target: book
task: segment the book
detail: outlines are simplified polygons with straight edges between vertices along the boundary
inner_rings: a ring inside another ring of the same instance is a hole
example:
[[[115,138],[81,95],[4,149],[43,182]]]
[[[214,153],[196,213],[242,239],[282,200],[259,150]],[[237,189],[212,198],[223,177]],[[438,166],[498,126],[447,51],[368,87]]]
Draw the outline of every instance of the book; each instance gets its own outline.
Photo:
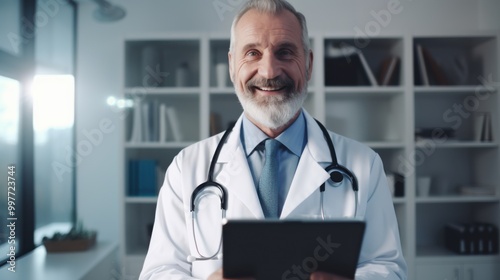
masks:
[[[485,127],[485,118],[486,114],[483,112],[476,112],[474,116],[474,133],[473,140],[476,141],[482,141],[483,137],[483,131]]]
[[[493,140],[491,112],[477,112],[474,116],[474,137],[473,137],[475,141],[488,142],[494,141]]]
[[[167,116],[168,124],[171,129],[172,134],[173,138],[174,141],[179,142],[183,140],[183,136],[180,127],[179,121],[176,110],[174,107],[167,106],[166,111]]]
[[[421,51],[425,62],[424,64],[426,68],[427,73],[428,81],[430,85],[436,85],[441,86],[446,85],[450,85],[450,82],[442,68],[434,58],[428,49],[425,48],[421,46]]]
[[[163,184],[163,182],[165,178],[165,172],[166,172],[161,166],[157,165],[156,170],[156,176],[157,182],[156,187],[156,191],[158,194]]]
[[[210,135],[212,136],[222,131],[221,120],[220,114],[213,112],[211,112],[210,115]]]
[[[134,143],[141,142],[142,140],[142,123],[141,118],[142,120],[141,100],[137,97],[135,97],[133,103],[133,111],[131,131],[130,142]]]
[[[483,126],[481,136],[481,141],[483,141],[488,142],[493,141],[492,132],[491,118],[491,114],[489,113],[485,113],[484,116]]]
[[[377,80],[376,80],[374,75],[369,66],[363,54],[360,50],[357,50],[357,53],[360,59],[362,65],[369,80],[371,85],[374,86],[378,86]]]
[[[130,159],[128,165],[128,196],[152,196],[157,194],[158,186],[157,188],[158,183],[157,162],[151,159]]]
[[[423,50],[422,46],[418,44],[416,47],[417,51],[418,65],[418,73],[420,74],[421,84],[425,86],[430,86],[429,81],[425,63],[424,59]]]
[[[340,47],[331,47],[325,58],[325,85],[330,86],[377,86],[378,84],[364,56],[360,50],[354,47],[348,45],[344,45]]]
[[[159,129],[159,142],[166,142],[167,140],[168,132],[167,134],[168,129],[167,126],[167,122],[166,105],[162,103],[162,104],[159,105],[159,113],[158,117],[159,119],[159,125],[158,123]]]
[[[397,85],[398,83],[396,78],[397,76],[400,60],[399,57],[393,56],[386,58],[382,63],[380,69],[378,73],[378,78],[377,80],[379,85],[383,86],[392,85]]]
[[[139,169],[138,182],[138,191],[137,195],[142,196],[151,196],[156,195],[157,186],[156,169],[156,160],[139,160],[139,164],[138,169]]]
[[[146,142],[150,141],[149,140],[150,131],[149,120],[149,106],[148,102],[146,102],[141,104],[141,114],[142,112],[141,119],[142,133],[141,137],[141,141]]]

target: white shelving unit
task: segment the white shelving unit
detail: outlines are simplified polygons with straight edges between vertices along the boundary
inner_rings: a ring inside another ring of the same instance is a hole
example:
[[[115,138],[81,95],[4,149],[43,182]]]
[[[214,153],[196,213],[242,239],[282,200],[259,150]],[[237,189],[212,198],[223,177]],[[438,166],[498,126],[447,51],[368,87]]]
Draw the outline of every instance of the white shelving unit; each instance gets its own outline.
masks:
[[[335,72],[328,47],[343,45],[356,46],[357,41],[346,36],[320,34],[312,36],[311,40],[315,57],[313,75],[305,108],[331,130],[365,143],[380,154],[387,172],[399,172],[405,179],[404,197],[394,197],[394,205],[399,224],[404,254],[409,264],[409,279],[465,279],[494,279],[498,274],[499,255],[457,255],[444,247],[443,227],[449,221],[470,222],[476,221],[492,223],[500,227],[500,145],[500,107],[498,83],[482,85],[482,81],[499,81],[499,36],[492,34],[464,36],[426,36],[408,35],[370,38],[369,44],[359,47],[376,78],[381,75],[384,61],[389,57],[396,57],[400,60],[394,76],[388,86],[371,86],[364,80],[355,80],[356,85],[336,86],[329,73]],[[126,161],[124,165],[125,182],[129,182],[128,161],[134,159],[155,159],[163,172],[173,158],[183,147],[223,130],[242,113],[228,75],[224,85],[217,85],[216,65],[227,61],[229,37],[194,34],[188,36],[172,36],[138,37],[125,40],[125,79],[124,98],[168,104],[176,109],[183,140],[177,141],[167,137],[167,141],[129,142],[134,116],[132,111],[125,120],[124,151]],[[157,197],[130,196],[127,183],[123,188],[123,257],[127,275],[138,275],[148,246],[149,236],[148,230],[153,221]],[[423,46],[436,61],[442,74],[448,75],[447,85],[437,85],[432,76],[430,85],[422,85],[416,48],[417,44]],[[472,114],[476,111],[488,111],[492,114],[493,141],[485,142],[475,141]],[[415,140],[414,128],[447,127],[455,127],[456,138]],[[492,186],[498,191],[495,196],[466,196],[457,194],[456,187],[462,184]],[[433,177],[430,196],[417,198],[415,190],[417,176]],[[151,86],[151,72],[147,71],[148,64],[151,68],[159,67],[165,77],[155,86]],[[188,66],[190,77],[180,82],[176,74],[180,65]],[[457,111],[460,104],[466,111]],[[147,61],[158,63],[151,66]]]

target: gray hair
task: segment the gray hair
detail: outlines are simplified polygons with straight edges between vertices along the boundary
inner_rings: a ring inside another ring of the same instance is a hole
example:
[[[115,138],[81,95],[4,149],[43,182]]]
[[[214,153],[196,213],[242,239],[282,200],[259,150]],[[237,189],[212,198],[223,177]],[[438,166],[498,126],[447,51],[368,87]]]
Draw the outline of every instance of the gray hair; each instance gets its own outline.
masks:
[[[300,24],[302,31],[302,41],[307,60],[309,60],[307,55],[310,50],[310,44],[307,27],[305,16],[301,13],[296,10],[292,5],[285,0],[249,0],[240,10],[235,17],[232,23],[231,30],[230,47],[229,51],[232,52],[233,51],[235,32],[235,27],[238,22],[244,14],[250,10],[254,9],[260,12],[273,14],[274,15],[282,11],[288,10],[297,18]]]

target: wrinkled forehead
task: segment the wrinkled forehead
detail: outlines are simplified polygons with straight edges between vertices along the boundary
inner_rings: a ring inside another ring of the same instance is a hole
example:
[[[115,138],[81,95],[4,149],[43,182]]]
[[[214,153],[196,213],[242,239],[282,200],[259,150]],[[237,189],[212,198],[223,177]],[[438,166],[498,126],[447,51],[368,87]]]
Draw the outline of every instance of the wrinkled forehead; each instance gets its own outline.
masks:
[[[283,43],[296,45],[297,47],[302,46],[301,27],[297,18],[290,12],[286,10],[278,12],[276,14],[260,12],[256,10],[250,10],[242,15],[242,16],[235,26],[235,31],[234,37],[235,48],[238,49],[250,44],[252,45],[261,44],[265,45],[272,44],[283,44]]]

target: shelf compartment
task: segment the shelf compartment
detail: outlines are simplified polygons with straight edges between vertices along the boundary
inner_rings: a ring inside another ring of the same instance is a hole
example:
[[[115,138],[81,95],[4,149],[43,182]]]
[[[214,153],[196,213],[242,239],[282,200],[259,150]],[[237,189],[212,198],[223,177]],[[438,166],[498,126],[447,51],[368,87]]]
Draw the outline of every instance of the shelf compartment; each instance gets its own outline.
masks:
[[[499,117],[497,108],[498,100],[498,95],[489,95],[484,98],[479,98],[472,92],[463,92],[460,94],[420,94],[415,97],[414,109],[415,111],[415,128],[439,128],[452,129],[455,135],[451,139],[444,136],[435,138],[435,143],[446,142],[448,139],[454,141],[458,140],[471,142],[475,139],[475,130],[476,128],[474,124],[475,114],[481,112],[487,112],[491,113],[491,123],[493,139],[496,139],[498,125],[497,121]]]
[[[365,94],[361,95],[339,94],[326,94],[325,99],[326,127],[331,130],[347,137],[352,138],[361,142],[402,142],[404,129],[404,117],[393,117],[396,116],[404,116],[404,96],[399,94],[395,95],[373,95]]]
[[[367,42],[360,42],[359,40],[351,38],[333,38],[324,40],[324,44],[325,86],[364,86],[393,85],[401,85],[403,76],[402,73],[403,66],[401,60],[403,56],[403,48],[402,39],[398,38],[372,38]],[[388,76],[387,83],[382,82],[387,73],[389,68],[392,68],[392,74]],[[389,67],[393,58],[394,62],[393,67]],[[352,53],[353,49],[357,50],[358,54]]]
[[[484,201],[456,203],[418,203],[416,206],[416,244],[417,248],[445,248],[445,243],[444,228],[447,223],[454,222],[466,223],[479,222],[490,223],[498,226],[498,215],[487,215],[487,213],[500,213],[500,203],[497,201],[484,203]],[[455,254],[450,251],[448,254],[442,253],[444,255],[451,255]]]
[[[448,85],[452,86],[459,85],[477,85],[481,83],[481,77],[485,78],[492,74],[494,78],[497,74],[497,67],[495,61],[497,61],[497,43],[495,37],[479,36],[468,36],[466,37],[420,37],[414,38],[414,77],[415,85]],[[427,82],[423,75],[425,71],[428,77]],[[422,64],[426,67],[421,68]]]
[[[229,72],[228,59],[228,55],[230,43],[230,40],[226,39],[220,39],[216,40],[211,40],[209,44],[210,46],[210,57],[211,59],[209,64],[210,82],[211,87],[221,88],[230,87],[231,83]]]
[[[227,129],[231,123],[236,122],[242,113],[243,112],[241,104],[239,103],[237,95],[234,93],[232,94],[211,94],[209,103],[210,103],[209,109],[210,115],[210,130],[210,135],[214,135]]]
[[[125,56],[126,64],[125,79],[126,87],[196,87],[200,85],[200,41],[195,39],[179,40],[134,40],[125,42]]]
[[[200,97],[198,94],[168,93],[170,94],[152,94],[135,97],[126,96],[133,99],[133,107],[128,109],[126,116],[126,142],[132,145],[144,145],[154,143],[170,143],[193,142],[200,139]],[[164,105],[166,109],[163,117],[161,114],[161,105]],[[165,136],[161,138],[161,130],[165,130]],[[149,129],[145,129],[146,122]],[[147,105],[147,111],[143,108]],[[135,131],[138,125],[139,130]],[[137,116],[138,121],[134,120]],[[140,111],[136,112],[139,107]]]
[[[154,222],[156,204],[139,203],[141,204],[125,204],[125,217],[127,217],[125,224],[126,233],[125,248],[125,254],[130,254],[139,255],[146,254],[150,239],[150,228]]]
[[[486,186],[498,188],[498,170],[495,170],[493,166],[497,166],[494,159],[499,153],[498,149],[491,150],[489,149],[435,149],[429,148],[427,149],[417,149],[414,155],[415,159],[413,163],[416,167],[417,176],[431,176],[432,180],[430,192],[431,196],[454,196],[458,195],[459,186]]]

